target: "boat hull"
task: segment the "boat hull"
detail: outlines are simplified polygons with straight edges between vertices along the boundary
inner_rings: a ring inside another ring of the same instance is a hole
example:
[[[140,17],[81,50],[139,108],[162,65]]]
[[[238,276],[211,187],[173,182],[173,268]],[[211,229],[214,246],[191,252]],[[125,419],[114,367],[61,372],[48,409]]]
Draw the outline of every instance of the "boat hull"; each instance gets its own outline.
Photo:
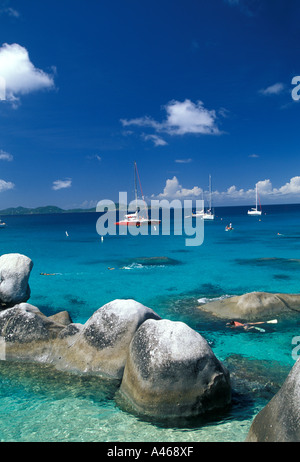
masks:
[[[260,211],[248,211],[248,215],[257,216],[261,216],[262,214],[262,212]]]
[[[116,222],[115,225],[122,226],[134,226],[151,225],[156,225],[160,224],[161,221],[159,220],[141,220],[139,221],[124,221]]]

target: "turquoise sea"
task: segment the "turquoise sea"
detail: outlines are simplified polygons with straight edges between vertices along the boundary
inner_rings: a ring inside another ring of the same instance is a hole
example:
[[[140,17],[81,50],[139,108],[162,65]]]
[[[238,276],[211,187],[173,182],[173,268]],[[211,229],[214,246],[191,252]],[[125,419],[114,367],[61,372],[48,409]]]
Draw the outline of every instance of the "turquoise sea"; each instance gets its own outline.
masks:
[[[144,420],[123,410],[115,398],[116,385],[101,379],[70,375],[58,372],[47,366],[0,361],[0,441],[13,442],[239,442],[245,439],[253,419],[279,389],[295,361],[292,356],[294,337],[299,335],[300,316],[295,313],[295,318],[268,325],[265,332],[240,332],[226,328],[224,322],[205,315],[199,310],[200,304],[212,299],[256,291],[299,293],[300,255],[300,205],[265,206],[262,217],[247,216],[247,207],[215,208],[216,220],[205,224],[203,245],[196,247],[186,247],[184,235],[158,236],[106,236],[102,243],[96,231],[97,213],[76,213],[45,215],[2,216],[8,226],[0,231],[1,254],[17,252],[29,256],[35,263],[30,277],[31,297],[29,301],[48,316],[65,309],[70,312],[73,322],[85,323],[99,307],[117,298],[132,298],[150,307],[162,317],[182,321],[202,334],[210,344],[215,354],[230,370],[234,397],[230,409],[207,420],[199,419],[168,422]],[[234,226],[233,232],[225,232],[225,227],[230,221]]]

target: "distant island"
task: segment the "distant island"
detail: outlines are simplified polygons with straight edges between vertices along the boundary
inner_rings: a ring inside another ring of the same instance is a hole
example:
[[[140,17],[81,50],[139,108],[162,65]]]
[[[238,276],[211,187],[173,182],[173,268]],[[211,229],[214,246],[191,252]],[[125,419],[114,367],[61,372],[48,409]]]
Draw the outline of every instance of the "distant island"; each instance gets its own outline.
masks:
[[[75,213],[96,212],[96,208],[84,209],[68,209],[66,210],[56,206],[44,206],[33,208],[27,208],[19,206],[14,208],[8,208],[0,211],[0,216],[7,215],[23,215],[44,214],[48,214]]]
[[[63,209],[56,206],[51,205],[47,206],[42,206],[34,208],[28,208],[20,206],[16,207],[7,208],[0,211],[0,216],[17,215],[15,216],[21,215],[55,214],[72,213],[88,213],[97,212],[96,207],[86,209],[82,208],[68,209]],[[289,211],[299,211],[300,204],[269,204],[264,206],[264,210],[268,213],[274,212],[278,209]],[[244,209],[244,210],[248,209],[250,205],[226,205],[213,207],[217,213],[224,212],[224,210],[230,209],[231,213],[235,210]],[[123,204],[115,203],[116,210],[123,210]],[[151,206],[148,205],[148,210],[151,210]]]

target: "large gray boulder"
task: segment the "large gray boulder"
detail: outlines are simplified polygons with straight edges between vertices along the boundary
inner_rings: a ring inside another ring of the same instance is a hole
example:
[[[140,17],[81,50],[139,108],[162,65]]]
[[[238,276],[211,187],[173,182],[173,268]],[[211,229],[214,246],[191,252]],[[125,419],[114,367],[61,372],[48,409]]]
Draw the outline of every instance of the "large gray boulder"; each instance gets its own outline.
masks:
[[[28,282],[31,270],[32,270],[33,264],[32,260],[28,257],[17,253],[13,253],[9,254],[5,254],[0,257],[0,309],[11,307],[19,303],[26,302],[30,297],[30,288]]]
[[[175,322],[164,319],[158,321],[151,319],[144,322],[134,336],[130,346],[123,377],[119,392],[121,401],[127,406],[141,414],[160,417],[186,417],[198,415],[227,406],[231,400],[231,389],[228,371],[215,356],[205,339],[198,333],[182,322]]]
[[[300,442],[300,401],[299,397],[300,393],[300,359],[298,359],[281,388],[268,404],[261,410],[252,423],[246,441],[249,442]]]
[[[66,329],[65,325],[58,323],[48,318],[35,307],[27,303],[21,303],[5,310],[0,311],[0,359],[5,360],[19,360],[49,362],[51,359],[51,351],[53,347],[53,343],[61,330]]]
[[[279,315],[288,316],[293,315],[296,311],[300,312],[300,295],[259,292],[252,292],[240,296],[236,296],[210,302],[199,306],[200,310],[207,312],[217,317],[227,319],[241,319],[250,321],[253,320],[264,320]]]
[[[133,300],[115,300],[105,305],[95,312],[85,324],[73,323],[68,313],[64,311],[51,316],[47,317],[35,307],[27,303],[22,303],[0,312],[0,359],[37,361],[51,364],[60,370],[99,375],[119,380],[122,376],[130,343],[136,331],[143,322],[150,318],[155,319],[161,319],[153,310]]]
[[[96,311],[86,323],[81,327],[70,324],[59,336],[55,358],[56,367],[65,370],[85,372],[92,374],[96,374],[115,379],[121,379],[122,377],[130,342],[140,325],[150,318],[155,319],[161,318],[151,309],[133,300],[123,300],[119,299],[108,303]],[[68,348],[65,347],[66,338],[69,341]]]

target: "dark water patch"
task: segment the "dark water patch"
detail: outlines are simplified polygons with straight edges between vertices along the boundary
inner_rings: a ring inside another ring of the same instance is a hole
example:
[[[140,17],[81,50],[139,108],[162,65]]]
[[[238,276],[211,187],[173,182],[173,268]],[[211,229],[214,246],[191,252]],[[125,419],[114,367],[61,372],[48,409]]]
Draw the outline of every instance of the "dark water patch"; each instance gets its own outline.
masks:
[[[203,297],[212,298],[219,297],[223,295],[224,295],[224,290],[221,286],[217,284],[207,283],[202,283],[196,290],[198,299],[199,298]]]
[[[172,287],[167,287],[166,290],[170,292],[172,292],[177,291],[177,287],[175,286],[170,286]]]
[[[236,259],[235,261],[240,265],[247,265],[259,267],[270,267],[289,270],[300,269],[300,259],[287,258],[269,257],[264,258],[244,259]]]
[[[159,256],[157,257],[137,257],[131,258],[117,262],[116,263],[116,267],[123,269],[134,268],[136,269],[144,267],[150,268],[153,267],[161,267],[176,266],[184,264],[179,260],[163,256]]]
[[[241,355],[234,355],[230,356],[223,362],[229,371],[230,373],[232,388],[242,397],[252,399],[262,398],[268,401],[278,392],[289,374],[291,368],[290,366],[281,364],[280,362],[268,360],[260,360],[252,358],[247,358]]]
[[[169,266],[175,266],[180,265],[183,263],[182,262],[176,259],[171,258],[163,256],[159,257],[139,257],[134,259],[134,261],[145,266],[162,266],[160,265]]]
[[[62,311],[68,311],[74,323],[75,321],[80,316],[83,307],[87,307],[87,303],[83,300],[79,298],[72,296],[66,296],[63,301],[54,305],[50,303],[35,303],[34,300],[32,302],[44,315],[48,317],[56,314]]]
[[[37,307],[41,312],[43,314],[48,317],[53,315],[56,314],[61,311],[65,311],[65,308],[61,308],[61,309],[56,306],[55,307],[50,304],[38,304]]]
[[[136,257],[125,259],[98,259],[86,261],[81,262],[82,265],[98,265],[103,264],[107,265],[107,269],[115,269],[130,270],[134,269],[138,270],[144,268],[167,267],[181,265],[184,263],[179,260],[163,256],[159,257]]]
[[[34,295],[34,299],[36,300],[40,300],[44,302],[47,300],[49,300],[49,297],[48,296],[43,294],[39,294],[35,293]]]
[[[78,297],[73,296],[75,295],[66,294],[64,297],[71,305],[75,305],[79,306],[86,305],[86,301]]]
[[[190,253],[191,251],[192,250],[184,249],[178,249],[174,250],[171,250],[170,253],[177,253],[175,254],[180,253]]]
[[[290,239],[299,240],[300,238],[300,233],[296,233],[288,235],[284,234],[277,233],[277,237],[284,240],[285,239]]]
[[[221,322],[214,316],[199,309],[201,304],[200,300],[206,303],[210,301],[226,298],[230,296],[237,295],[237,293],[225,293],[223,288],[216,284],[204,283],[193,289],[179,293],[160,296],[155,295],[155,298],[150,298],[147,302],[147,306],[153,306],[156,308],[153,308],[160,316],[188,323],[188,325],[196,330],[201,331],[206,329],[211,330],[221,326]],[[171,292],[178,289],[171,285],[168,291]]]
[[[217,318],[210,314],[199,309],[199,303],[197,297],[184,295],[180,296],[178,294],[174,295],[165,296],[155,299],[151,305],[151,302],[147,306],[153,307],[154,311],[163,318],[184,322],[190,327],[203,335],[210,345],[213,346],[214,340],[210,333],[215,333],[216,330],[224,330],[224,321]]]
[[[275,279],[282,280],[290,280],[291,278],[291,277],[285,274],[277,274],[273,275],[274,280]]]

